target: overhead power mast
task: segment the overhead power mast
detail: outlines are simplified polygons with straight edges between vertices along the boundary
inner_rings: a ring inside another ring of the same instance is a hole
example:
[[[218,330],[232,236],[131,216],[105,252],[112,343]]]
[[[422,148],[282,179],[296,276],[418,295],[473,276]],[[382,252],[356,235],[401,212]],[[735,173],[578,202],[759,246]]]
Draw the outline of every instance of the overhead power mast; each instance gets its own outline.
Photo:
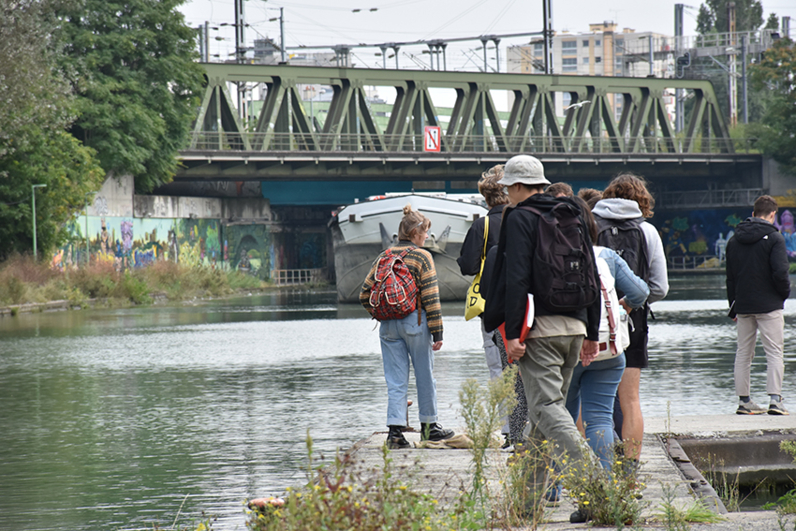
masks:
[[[545,74],[553,74],[553,52],[552,48],[553,38],[552,7],[552,0],[543,0],[543,17],[544,27],[543,31],[544,39],[544,49],[545,59],[544,63],[545,67]]]
[[[728,14],[728,30],[729,44],[727,52],[729,71],[729,97],[730,127],[737,125],[737,84],[736,61],[736,6],[734,2],[729,2],[727,6]]]

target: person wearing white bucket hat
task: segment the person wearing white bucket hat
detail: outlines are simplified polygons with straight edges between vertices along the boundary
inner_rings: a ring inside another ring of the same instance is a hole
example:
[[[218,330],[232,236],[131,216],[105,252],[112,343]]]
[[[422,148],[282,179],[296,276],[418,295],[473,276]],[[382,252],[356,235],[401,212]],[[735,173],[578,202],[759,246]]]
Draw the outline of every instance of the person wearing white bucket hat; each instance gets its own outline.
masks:
[[[544,169],[542,163],[537,158],[527,155],[517,155],[509,160],[504,167],[503,178],[498,183],[508,187],[518,183],[535,186],[538,185],[547,185],[551,184],[544,175]]]
[[[583,448],[582,439],[565,405],[573,370],[579,360],[592,360],[598,352],[600,300],[595,287],[592,299],[584,298],[581,304],[555,308],[545,300],[545,294],[539,286],[546,278],[543,264],[537,262],[537,245],[548,237],[541,225],[543,216],[559,219],[559,212],[567,211],[567,238],[572,232],[572,223],[585,228],[581,208],[570,197],[556,198],[543,192],[550,181],[545,177],[542,162],[529,155],[517,155],[506,163],[500,184],[506,186],[512,208],[505,209],[493,272],[489,281],[484,321],[486,330],[493,330],[504,324],[506,351],[510,362],[518,361],[528,406],[529,424],[523,436],[540,445],[543,439],[554,444],[554,453],[564,472],[579,473],[585,463],[595,458],[590,450]],[[576,231],[583,245],[576,250],[584,253],[568,262],[591,286],[599,286],[590,235],[584,231]],[[551,486],[549,472],[543,466],[530,471],[528,488],[539,496]],[[535,318],[524,342],[520,340],[529,294],[534,294]],[[556,286],[559,279],[555,277],[550,284]]]

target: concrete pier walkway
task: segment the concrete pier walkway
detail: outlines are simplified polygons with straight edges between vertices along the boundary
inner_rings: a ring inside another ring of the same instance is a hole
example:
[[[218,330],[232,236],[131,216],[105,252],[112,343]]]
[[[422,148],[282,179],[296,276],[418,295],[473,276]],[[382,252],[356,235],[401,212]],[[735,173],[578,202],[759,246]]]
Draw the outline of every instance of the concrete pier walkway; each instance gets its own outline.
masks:
[[[664,486],[669,489],[674,489],[675,497],[674,503],[679,507],[688,507],[696,499],[690,485],[694,481],[683,476],[661,441],[661,437],[719,438],[752,437],[772,432],[796,435],[796,416],[760,416],[718,415],[645,419],[645,434],[640,475],[646,479],[643,501],[647,504],[643,514],[647,522],[640,529],[663,529],[665,525],[651,519],[660,512]],[[467,450],[412,449],[391,451],[395,472],[412,479],[414,488],[429,493],[442,503],[449,503],[455,500],[462,488],[470,484],[471,453]],[[691,524],[693,530],[732,530],[779,531],[783,529],[794,529],[794,517],[790,517],[788,526],[782,528],[775,511],[725,513],[725,521],[713,524]],[[387,432],[378,432],[356,444],[351,451],[359,466],[369,469],[380,469],[383,464],[381,449]],[[566,498],[556,507],[551,507],[540,529],[557,530],[588,528],[591,524],[569,524],[569,516],[576,507]],[[497,483],[510,452],[495,450],[490,453],[490,481]],[[419,441],[419,434],[410,432],[405,435],[410,442]]]

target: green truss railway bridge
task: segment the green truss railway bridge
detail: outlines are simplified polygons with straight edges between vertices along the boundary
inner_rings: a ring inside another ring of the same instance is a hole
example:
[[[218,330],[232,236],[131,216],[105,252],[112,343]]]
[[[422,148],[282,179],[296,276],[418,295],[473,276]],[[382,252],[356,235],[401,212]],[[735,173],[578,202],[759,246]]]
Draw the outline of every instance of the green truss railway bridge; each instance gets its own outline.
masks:
[[[313,183],[353,187],[357,183],[415,183],[414,189],[471,189],[482,171],[518,153],[530,153],[542,160],[551,180],[604,182],[620,171],[629,170],[643,174],[661,190],[761,188],[762,157],[742,142],[731,139],[712,86],[708,81],[669,79],[361,69],[276,65],[206,64],[207,84],[188,148],[181,152],[182,166],[174,182],[260,181],[265,192],[268,183]],[[686,99],[681,131],[673,130],[676,88]],[[438,152],[425,149],[426,127],[439,127]]]

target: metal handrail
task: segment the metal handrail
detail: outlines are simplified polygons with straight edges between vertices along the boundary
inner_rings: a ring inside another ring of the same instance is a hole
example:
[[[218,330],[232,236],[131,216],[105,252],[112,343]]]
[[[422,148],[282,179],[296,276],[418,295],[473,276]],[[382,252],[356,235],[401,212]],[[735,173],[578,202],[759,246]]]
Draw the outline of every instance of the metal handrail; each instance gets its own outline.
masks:
[[[670,138],[659,136],[636,137],[586,136],[555,137],[551,136],[474,134],[464,135],[443,135],[441,141],[441,151],[450,153],[463,152],[471,153],[500,152],[593,153],[625,155],[646,154],[725,153],[729,143],[735,153],[757,153],[756,138],[729,139],[717,138],[696,138],[689,149],[688,140],[680,137]],[[415,153],[424,151],[424,134],[398,135],[359,133],[315,133],[303,132],[282,133],[201,131],[192,133],[189,150],[249,151],[258,152],[280,151],[321,152],[404,152]]]
[[[727,33],[713,33],[702,35],[676,37],[677,49],[682,50],[693,48],[726,47],[739,45],[744,37],[746,45],[760,44],[758,45],[770,46],[774,39],[773,34],[778,32],[776,30],[764,29],[762,30]]]
[[[717,270],[725,268],[725,261],[714,255],[697,255],[695,256],[685,256],[667,257],[667,266],[669,270]]]
[[[764,194],[765,190],[758,188],[750,189],[730,189],[698,190],[671,192],[660,192],[655,195],[656,206],[668,208],[695,208],[700,207],[707,208],[719,206],[752,206],[757,198]]]
[[[326,270],[321,267],[316,269],[276,269],[272,271],[271,277],[275,284],[279,286],[307,284],[307,283],[318,284],[326,281]]]

